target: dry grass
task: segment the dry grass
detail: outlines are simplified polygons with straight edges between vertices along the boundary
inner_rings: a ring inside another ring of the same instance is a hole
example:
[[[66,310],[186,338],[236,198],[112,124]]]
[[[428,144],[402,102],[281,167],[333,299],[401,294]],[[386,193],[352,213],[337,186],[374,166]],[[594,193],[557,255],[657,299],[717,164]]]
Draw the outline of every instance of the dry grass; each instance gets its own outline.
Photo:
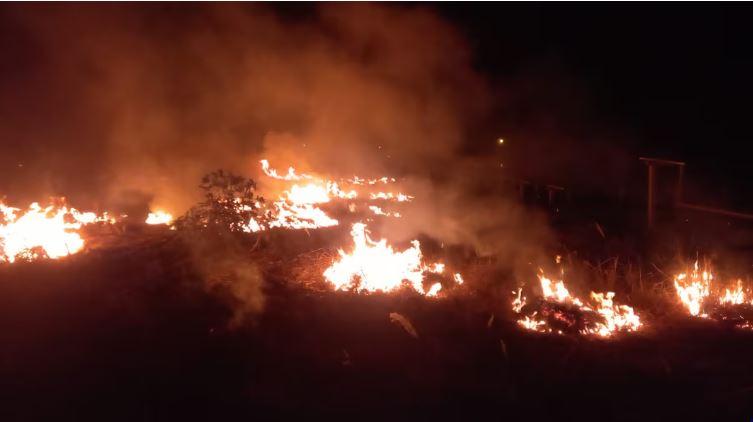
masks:
[[[337,259],[338,255],[337,250],[330,248],[322,248],[300,254],[289,260],[282,260],[278,269],[285,279],[294,281],[304,287],[316,291],[323,291],[331,289],[322,275],[328,267]]]

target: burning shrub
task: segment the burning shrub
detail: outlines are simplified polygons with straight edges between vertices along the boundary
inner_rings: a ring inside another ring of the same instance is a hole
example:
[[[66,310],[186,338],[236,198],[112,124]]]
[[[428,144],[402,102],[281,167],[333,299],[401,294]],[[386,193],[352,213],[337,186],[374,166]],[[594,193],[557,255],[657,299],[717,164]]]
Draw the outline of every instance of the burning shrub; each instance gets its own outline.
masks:
[[[249,223],[254,222],[264,221],[267,216],[264,210],[264,199],[256,193],[256,183],[252,180],[221,170],[204,175],[199,186],[204,192],[204,200],[193,207],[184,215],[177,220],[175,225],[178,230],[196,230],[209,231],[217,234],[249,232]]]

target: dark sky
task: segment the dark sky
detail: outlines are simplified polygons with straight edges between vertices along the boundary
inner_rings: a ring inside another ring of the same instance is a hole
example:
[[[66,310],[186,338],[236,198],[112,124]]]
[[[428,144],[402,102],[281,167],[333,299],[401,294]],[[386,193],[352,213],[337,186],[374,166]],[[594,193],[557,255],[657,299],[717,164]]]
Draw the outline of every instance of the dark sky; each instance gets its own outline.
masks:
[[[753,55],[750,48],[753,16],[753,9],[745,5],[674,4],[670,5],[614,5],[572,4],[564,5],[455,4],[439,6],[440,13],[458,24],[474,45],[478,68],[502,84],[526,74],[538,72],[554,82],[558,78],[576,86],[572,104],[557,97],[551,102],[556,105],[548,110],[575,125],[598,126],[618,135],[631,153],[688,161],[690,173],[702,178],[713,178],[736,189],[746,189],[752,173],[746,146],[750,140],[749,107],[753,92]],[[573,115],[573,105],[581,111]],[[561,95],[554,90],[549,94],[556,96]]]

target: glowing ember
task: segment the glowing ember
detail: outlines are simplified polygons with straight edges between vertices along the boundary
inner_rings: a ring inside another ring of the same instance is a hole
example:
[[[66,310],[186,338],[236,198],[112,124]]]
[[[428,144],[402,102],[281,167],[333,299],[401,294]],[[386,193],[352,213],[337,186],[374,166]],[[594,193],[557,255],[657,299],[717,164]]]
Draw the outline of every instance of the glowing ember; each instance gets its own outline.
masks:
[[[610,336],[616,332],[637,331],[642,325],[639,317],[630,306],[613,304],[614,292],[600,293],[591,292],[589,302],[585,303],[580,299],[571,295],[562,280],[555,282],[543,276],[539,276],[544,301],[540,311],[534,311],[529,315],[524,315],[518,320],[518,324],[527,329],[542,332],[552,332],[563,333],[562,329],[550,326],[553,320],[576,328],[582,334],[593,334],[605,337]],[[515,313],[522,314],[528,300],[522,294],[522,289],[518,289],[514,294],[512,308]],[[592,320],[579,321],[588,315],[593,315]]]
[[[52,206],[43,208],[37,203],[32,203],[26,210],[10,207],[0,203],[0,262],[13,262],[19,259],[36,259],[44,257],[55,259],[76,253],[82,250],[85,243],[78,231],[83,225],[98,222],[113,222],[107,215],[99,216],[91,212],[81,212],[73,208]]]
[[[411,247],[403,251],[394,251],[385,239],[374,241],[370,239],[366,230],[366,225],[362,223],[357,223],[352,226],[351,234],[354,242],[354,249],[349,253],[339,249],[340,258],[327,269],[323,274],[326,280],[339,290],[348,289],[371,292],[380,291],[387,292],[396,290],[406,283],[416,291],[431,296],[437,295],[441,288],[441,283],[434,283],[428,291],[423,289],[424,275],[430,273],[441,274],[444,270],[444,264],[438,263],[428,265],[422,264],[422,256],[419,242],[414,240]]]
[[[701,314],[702,305],[708,296],[710,295],[711,283],[713,279],[713,275],[707,271],[699,271],[698,263],[696,262],[693,269],[690,274],[684,273],[680,273],[674,277],[674,285],[678,296],[683,305],[686,307],[691,315],[696,316],[707,317],[707,314]]]
[[[172,215],[164,211],[157,210],[159,211],[151,212],[149,213],[145,223],[149,225],[167,225],[171,224],[174,219]]]

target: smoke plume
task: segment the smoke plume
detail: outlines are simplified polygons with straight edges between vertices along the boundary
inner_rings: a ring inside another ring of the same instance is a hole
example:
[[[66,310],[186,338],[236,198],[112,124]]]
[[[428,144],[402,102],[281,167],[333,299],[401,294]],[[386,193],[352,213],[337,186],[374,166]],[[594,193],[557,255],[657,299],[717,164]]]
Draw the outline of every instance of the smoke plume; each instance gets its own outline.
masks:
[[[545,242],[546,230],[504,198],[477,195],[477,182],[495,183],[496,160],[462,157],[462,143],[470,130],[485,118],[492,102],[484,78],[474,70],[470,48],[458,31],[428,8],[410,6],[332,5],[290,9],[248,5],[112,5],[14,6],[1,8],[2,43],[7,47],[2,72],[0,163],[10,174],[1,181],[0,190],[18,201],[37,199],[46,195],[67,195],[74,203],[110,209],[146,202],[179,215],[198,199],[197,181],[207,172],[219,168],[258,178],[258,159],[267,157],[274,166],[296,165],[302,171],[312,170],[332,176],[396,176],[417,199],[413,210],[385,230],[394,236],[408,238],[420,232],[450,241],[471,243],[481,252],[514,255]]]

